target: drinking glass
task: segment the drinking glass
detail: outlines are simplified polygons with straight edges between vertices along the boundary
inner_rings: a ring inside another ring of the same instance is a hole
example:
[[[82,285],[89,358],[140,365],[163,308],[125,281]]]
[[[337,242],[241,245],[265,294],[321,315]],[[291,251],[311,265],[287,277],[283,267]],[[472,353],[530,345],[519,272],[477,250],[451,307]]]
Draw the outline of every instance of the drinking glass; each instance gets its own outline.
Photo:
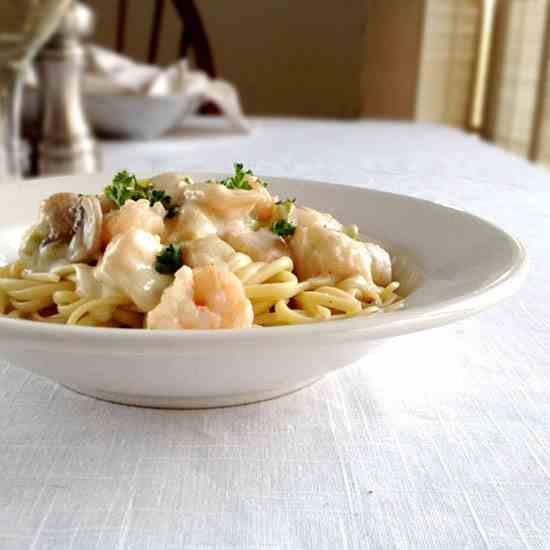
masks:
[[[0,5],[0,181],[21,178],[20,128],[21,108],[21,99],[24,73],[30,61],[39,49],[51,35],[70,4],[72,0],[1,0]]]

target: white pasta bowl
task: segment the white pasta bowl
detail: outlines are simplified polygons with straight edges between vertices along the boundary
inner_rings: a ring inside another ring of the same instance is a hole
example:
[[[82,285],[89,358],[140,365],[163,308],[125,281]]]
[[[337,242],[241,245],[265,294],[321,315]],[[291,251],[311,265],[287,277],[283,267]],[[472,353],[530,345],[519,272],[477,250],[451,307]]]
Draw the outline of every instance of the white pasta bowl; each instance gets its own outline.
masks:
[[[185,97],[174,95],[150,96],[95,93],[87,93],[84,97],[84,105],[89,121],[96,132],[104,136],[135,139],[151,139],[164,133],[173,128],[182,120],[184,115],[193,111],[198,106],[194,103],[190,103]],[[39,95],[35,90],[28,89],[24,97],[24,120],[25,126],[33,126],[37,124],[40,110]]]
[[[158,407],[191,408],[242,404],[275,397],[302,387],[330,372],[352,363],[389,338],[459,320],[488,307],[514,293],[523,281],[527,270],[526,253],[520,243],[493,224],[464,212],[419,199],[357,187],[281,178],[266,178],[276,194],[295,197],[299,203],[331,213],[343,222],[358,224],[362,232],[383,242],[394,258],[395,278],[401,282],[407,305],[400,311],[297,326],[208,331],[156,331],[64,326],[0,317],[0,355],[15,365],[47,377],[84,394],[119,403]],[[60,177],[3,185],[4,200],[0,205],[0,264],[15,259],[21,234],[36,218],[40,200],[62,189],[84,193],[97,192],[110,181],[110,175]],[[189,173],[195,179],[222,175]]]

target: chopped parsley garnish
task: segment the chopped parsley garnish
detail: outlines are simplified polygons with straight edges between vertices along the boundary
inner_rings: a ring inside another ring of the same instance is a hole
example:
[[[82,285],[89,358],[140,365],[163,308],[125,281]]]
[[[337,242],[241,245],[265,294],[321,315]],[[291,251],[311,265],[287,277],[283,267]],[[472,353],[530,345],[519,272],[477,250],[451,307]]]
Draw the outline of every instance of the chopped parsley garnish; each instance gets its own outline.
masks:
[[[114,202],[117,208],[121,208],[127,200],[138,200],[144,198],[148,199],[147,190],[148,184],[139,182],[135,175],[127,173],[129,171],[124,170],[115,175],[111,184],[105,188],[104,192],[107,198]]]
[[[182,260],[181,247],[171,244],[164,248],[156,257],[155,268],[156,271],[162,274],[174,274],[183,264]]]
[[[151,185],[148,181],[139,181],[134,174],[130,174],[127,170],[123,170],[115,175],[111,184],[105,188],[104,192],[106,197],[116,204],[116,208],[121,208],[127,200],[132,200],[136,201],[142,199],[148,200],[152,206],[159,201],[166,209],[170,208],[171,198],[164,191],[155,189]]]
[[[152,207],[156,202],[160,202],[166,209],[170,208],[171,198],[165,192],[165,191],[153,189],[149,189],[149,196],[148,200],[149,200]]]
[[[296,230],[296,226],[288,221],[283,219],[279,219],[271,225],[270,230],[274,233],[282,237],[292,236]]]
[[[247,182],[246,177],[247,175],[253,176],[253,172],[250,170],[244,170],[242,163],[235,163],[234,168],[235,174],[231,177],[220,181],[219,183],[230,189],[250,190],[252,189],[251,185]],[[267,183],[257,177],[258,182],[265,187],[267,187]]]
[[[229,189],[251,190],[252,188],[245,178],[248,175],[252,175],[251,170],[243,170],[243,163],[235,163],[234,168],[235,174],[231,177],[220,181],[219,183],[223,185]]]
[[[283,201],[277,201],[274,205],[272,211],[272,232],[278,232],[273,229],[276,223],[283,221],[287,222],[289,226],[295,227],[293,223],[295,220],[295,204],[296,199],[287,199]],[[282,231],[290,231],[289,227],[280,225]],[[292,229],[291,235],[294,231]]]

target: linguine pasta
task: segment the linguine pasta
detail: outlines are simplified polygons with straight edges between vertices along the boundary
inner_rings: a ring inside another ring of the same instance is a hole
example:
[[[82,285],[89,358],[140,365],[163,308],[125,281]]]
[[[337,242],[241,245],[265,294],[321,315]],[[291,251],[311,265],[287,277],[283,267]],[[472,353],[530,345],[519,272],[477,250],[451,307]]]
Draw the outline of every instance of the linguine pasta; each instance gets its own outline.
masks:
[[[364,315],[396,309],[403,306],[403,299],[396,293],[400,283],[392,282],[375,296],[365,294],[359,280],[349,279],[337,283],[331,275],[313,278],[300,282],[294,273],[292,260],[287,256],[269,263],[252,261],[248,256],[238,253],[228,263],[229,269],[239,278],[252,305],[254,313],[254,325],[266,326],[294,325],[348,317],[359,314]],[[144,316],[123,294],[100,298],[78,292],[74,271],[65,269],[58,273],[27,273],[19,261],[0,269],[0,313],[7,316],[51,323],[86,326],[144,328]]]

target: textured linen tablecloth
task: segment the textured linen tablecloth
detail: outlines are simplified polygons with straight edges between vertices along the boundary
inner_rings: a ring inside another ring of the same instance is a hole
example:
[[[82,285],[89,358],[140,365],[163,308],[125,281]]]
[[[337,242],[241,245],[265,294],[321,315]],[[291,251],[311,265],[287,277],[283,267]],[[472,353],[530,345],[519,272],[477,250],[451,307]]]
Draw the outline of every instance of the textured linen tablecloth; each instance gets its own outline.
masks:
[[[241,161],[258,173],[313,178],[340,183],[351,182],[437,201],[475,213],[496,223],[526,243],[532,264],[527,284],[516,297],[480,315],[445,327],[394,339],[363,360],[298,393],[268,402],[235,408],[191,412],[138,409],[101,402],[71,392],[13,365],[0,364],[0,549],[88,549],[379,549],[550,548],[550,173],[455,130],[436,126],[365,122],[333,122],[255,119],[252,136],[220,134],[217,121],[195,121],[181,134],[150,143],[105,143],[105,167],[151,173],[169,169],[229,169],[233,161]]]

